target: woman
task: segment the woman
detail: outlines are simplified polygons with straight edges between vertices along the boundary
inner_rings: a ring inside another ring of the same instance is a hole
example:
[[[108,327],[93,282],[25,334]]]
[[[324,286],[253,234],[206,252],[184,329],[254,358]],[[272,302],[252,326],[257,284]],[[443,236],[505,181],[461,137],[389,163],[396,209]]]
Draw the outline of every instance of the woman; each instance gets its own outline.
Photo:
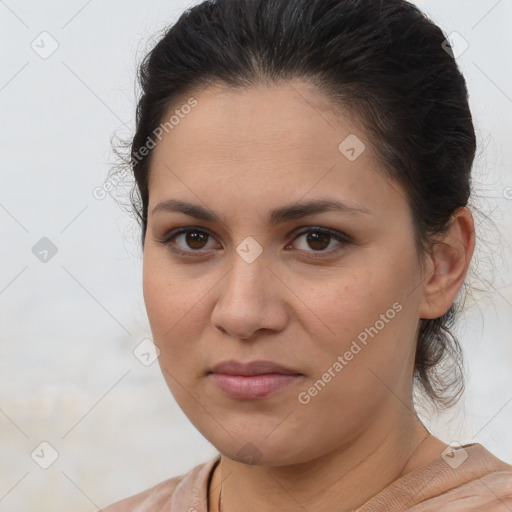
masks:
[[[138,201],[133,203],[142,225],[144,298],[162,372],[172,394],[191,422],[220,451],[216,458],[107,508],[107,512],[183,510],[205,512],[306,510],[310,511],[501,510],[512,507],[512,468],[478,444],[451,446],[430,434],[415,413],[414,385],[439,408],[454,404],[463,389],[458,342],[447,335],[455,313],[455,299],[464,282],[475,246],[474,223],[468,205],[475,138],[466,87],[441,30],[414,6],[402,0],[220,0],[203,3],[185,12],[145,59],[140,71],[142,90],[129,163],[136,180]],[[441,364],[450,353],[448,371],[443,374]]]

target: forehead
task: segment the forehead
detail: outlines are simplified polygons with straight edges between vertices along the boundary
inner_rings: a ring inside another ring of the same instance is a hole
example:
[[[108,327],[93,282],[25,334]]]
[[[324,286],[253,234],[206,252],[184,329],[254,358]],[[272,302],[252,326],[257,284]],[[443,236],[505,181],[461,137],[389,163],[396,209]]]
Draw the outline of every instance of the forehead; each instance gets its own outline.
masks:
[[[214,86],[182,96],[174,105],[164,120],[174,114],[175,123],[164,135],[153,151],[149,182],[150,206],[170,197],[182,196],[211,203],[215,196],[223,199],[217,203],[222,207],[228,202],[244,203],[247,207],[273,203],[277,205],[314,193],[339,191],[340,197],[360,203],[383,203],[394,198],[396,185],[384,176],[369,146],[368,135],[337,108],[317,89],[309,83],[297,81],[273,85],[262,85],[237,89]],[[191,96],[197,102],[193,108],[184,108]],[[350,153],[346,154],[347,145],[356,152],[356,158]]]
[[[182,114],[179,119],[174,115],[175,124],[164,135],[165,142],[154,150],[157,154],[166,149],[173,154],[176,163],[193,158],[197,160],[215,158],[241,161],[257,157],[264,158],[267,154],[277,157],[280,150],[293,150],[294,155],[317,159],[320,151],[335,158],[339,156],[338,144],[347,136],[357,131],[362,139],[364,135],[342,115],[333,113],[334,105],[309,83],[297,81],[282,83],[270,86],[260,85],[237,89],[220,86],[210,86],[177,100],[163,120],[170,118],[172,114],[187,110],[188,114]],[[197,103],[192,109],[184,109],[188,99],[193,96]]]

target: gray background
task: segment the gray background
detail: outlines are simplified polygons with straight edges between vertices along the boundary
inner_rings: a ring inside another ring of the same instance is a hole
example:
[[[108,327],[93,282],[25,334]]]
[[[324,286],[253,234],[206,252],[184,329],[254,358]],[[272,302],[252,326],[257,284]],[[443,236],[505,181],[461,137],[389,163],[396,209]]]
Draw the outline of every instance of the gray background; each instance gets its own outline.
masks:
[[[108,193],[104,199],[94,198],[93,189],[103,186],[112,158],[109,139],[114,132],[127,136],[134,127],[136,65],[158,37],[159,31],[176,19],[188,4],[178,1],[47,1],[0,1],[0,173],[0,327],[0,511],[53,510],[92,511],[187,470],[213,456],[216,450],[193,428],[171,397],[156,362],[147,368],[132,353],[142,340],[151,336],[142,298],[141,263],[138,226]],[[424,418],[433,432],[447,442],[480,442],[499,457],[512,464],[512,274],[510,266],[512,234],[512,144],[512,89],[510,53],[512,46],[512,1],[436,0],[415,2],[449,34],[456,30],[470,46],[457,59],[467,80],[479,147],[475,169],[476,206],[496,224],[477,216],[478,251],[475,256],[476,288],[456,329],[465,352],[469,376],[464,400],[447,414]],[[58,250],[45,264],[31,250],[45,236]],[[59,456],[46,471],[35,462],[48,462],[54,448]],[[51,44],[58,44],[56,51],[45,59],[40,54],[51,50]]]

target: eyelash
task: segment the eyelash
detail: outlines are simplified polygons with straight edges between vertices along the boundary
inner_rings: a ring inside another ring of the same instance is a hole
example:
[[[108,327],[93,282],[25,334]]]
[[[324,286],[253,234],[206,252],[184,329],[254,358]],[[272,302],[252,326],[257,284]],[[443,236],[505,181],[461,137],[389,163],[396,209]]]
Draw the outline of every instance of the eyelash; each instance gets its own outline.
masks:
[[[304,234],[313,233],[318,233],[330,236],[342,244],[335,249],[316,251],[311,251],[313,253],[306,255],[307,258],[314,259],[329,256],[342,250],[343,246],[353,243],[349,236],[333,230],[325,228],[311,226],[297,233],[293,239],[292,242]],[[166,246],[174,253],[180,256],[189,257],[197,257],[193,253],[200,253],[202,250],[191,250],[187,251],[179,249],[172,243],[173,239],[182,234],[186,234],[196,232],[203,233],[211,237],[212,235],[206,230],[202,228],[189,227],[187,228],[180,228],[169,233],[162,239],[157,239],[156,241]],[[311,252],[306,250],[306,253]]]

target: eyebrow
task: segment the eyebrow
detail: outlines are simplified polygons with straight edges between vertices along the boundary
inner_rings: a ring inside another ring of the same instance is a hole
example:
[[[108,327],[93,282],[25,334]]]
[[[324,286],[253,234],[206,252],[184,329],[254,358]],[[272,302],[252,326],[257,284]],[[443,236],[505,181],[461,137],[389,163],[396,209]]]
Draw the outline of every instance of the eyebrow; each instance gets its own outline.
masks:
[[[371,214],[371,211],[361,206],[350,206],[340,201],[328,198],[316,199],[303,202],[298,202],[289,204],[270,211],[269,218],[269,224],[275,226],[286,221],[320,213],[330,211],[334,211],[351,214]],[[213,211],[198,205],[177,199],[168,199],[156,205],[152,212],[152,216],[159,212],[179,212],[200,220],[223,223],[222,219]]]

